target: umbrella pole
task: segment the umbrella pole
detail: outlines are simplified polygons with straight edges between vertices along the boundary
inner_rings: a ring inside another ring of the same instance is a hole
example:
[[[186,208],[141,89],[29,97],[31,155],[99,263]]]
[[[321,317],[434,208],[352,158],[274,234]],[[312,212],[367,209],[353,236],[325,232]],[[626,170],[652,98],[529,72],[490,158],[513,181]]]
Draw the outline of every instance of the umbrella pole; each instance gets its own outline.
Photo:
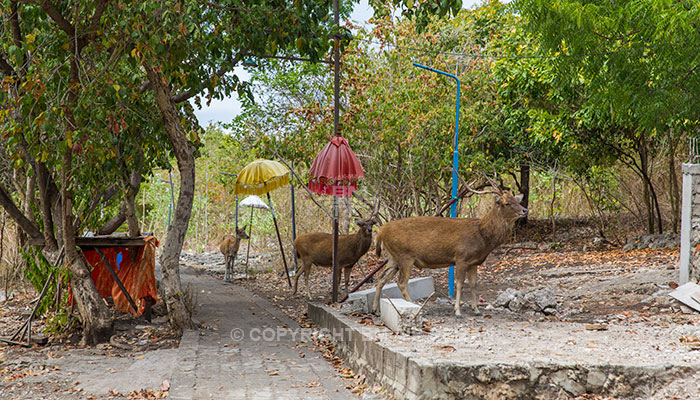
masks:
[[[247,252],[246,256],[245,273],[246,280],[248,276],[247,270],[248,270],[249,255],[251,242],[252,227],[253,217],[253,213],[254,207],[251,207],[250,220],[249,227]]]
[[[294,188],[293,179],[290,179],[291,206],[292,216],[291,214],[292,222],[292,235],[293,253],[294,267],[295,275],[298,268],[298,261],[297,261],[295,244],[296,238],[296,234],[295,211],[295,195]],[[292,163],[292,170],[293,168],[293,161]]]
[[[338,299],[338,285],[339,281],[338,260],[338,203],[337,196],[333,196],[333,216],[334,214],[333,223],[333,262],[332,281],[333,279],[332,288],[332,302],[336,303]]]
[[[276,232],[279,244],[282,257],[286,275],[287,280],[290,288],[292,287],[291,280],[289,274],[285,256],[279,231],[278,226],[275,215],[271,200],[270,194],[267,193],[268,200]]]

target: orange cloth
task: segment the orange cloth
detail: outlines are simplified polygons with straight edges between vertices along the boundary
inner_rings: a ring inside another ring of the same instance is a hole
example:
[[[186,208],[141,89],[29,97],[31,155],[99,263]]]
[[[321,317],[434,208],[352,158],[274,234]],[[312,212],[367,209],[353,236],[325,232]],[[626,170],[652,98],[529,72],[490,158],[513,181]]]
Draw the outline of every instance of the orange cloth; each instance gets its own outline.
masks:
[[[159,244],[157,239],[153,236],[145,237],[145,245],[137,248],[135,258],[131,258],[135,247],[118,247],[100,248],[105,257],[116,273],[118,277],[138,307],[138,312],[135,312],[108,270],[96,250],[84,250],[83,254],[86,262],[93,268],[92,277],[98,292],[103,298],[112,297],[116,308],[123,312],[129,312],[137,316],[143,314],[146,301],[150,301],[152,305],[158,300],[154,269],[155,271],[155,249]],[[119,264],[116,263],[120,252],[122,256]]]

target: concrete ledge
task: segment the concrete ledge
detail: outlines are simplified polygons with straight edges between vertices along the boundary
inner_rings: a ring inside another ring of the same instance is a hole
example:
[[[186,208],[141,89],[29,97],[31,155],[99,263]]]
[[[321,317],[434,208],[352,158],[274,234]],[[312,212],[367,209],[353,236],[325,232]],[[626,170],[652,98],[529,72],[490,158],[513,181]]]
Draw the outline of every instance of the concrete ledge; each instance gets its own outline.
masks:
[[[398,399],[556,399],[574,397],[587,393],[631,399],[650,398],[651,393],[673,382],[684,381],[691,385],[698,376],[700,369],[692,366],[672,365],[658,365],[648,366],[571,363],[553,363],[517,361],[512,363],[492,363],[485,359],[489,357],[484,354],[484,361],[458,362],[425,359],[417,352],[408,353],[393,350],[375,339],[376,327],[369,327],[355,323],[349,318],[323,305],[308,303],[308,315],[318,328],[329,333],[335,341],[340,356],[359,374],[366,376],[370,383],[384,385]]]

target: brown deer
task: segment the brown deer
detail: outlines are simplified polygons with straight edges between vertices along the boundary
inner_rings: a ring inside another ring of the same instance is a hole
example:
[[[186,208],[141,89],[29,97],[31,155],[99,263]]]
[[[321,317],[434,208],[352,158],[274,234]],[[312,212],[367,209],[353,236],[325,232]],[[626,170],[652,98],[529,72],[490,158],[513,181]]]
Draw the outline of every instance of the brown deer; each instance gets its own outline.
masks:
[[[225,272],[224,281],[229,282],[233,282],[233,268],[238,250],[239,250],[241,240],[246,239],[250,239],[246,232],[247,225],[242,228],[236,230],[235,236],[230,234],[224,235],[219,247],[220,251],[224,256],[226,268]]]
[[[479,192],[472,190],[475,194],[495,193],[500,195],[489,213],[480,219],[466,218],[448,218],[429,216],[413,217],[390,221],[379,229],[376,240],[376,253],[380,256],[382,244],[388,253],[389,262],[378,281],[372,309],[377,312],[383,286],[399,272],[397,284],[407,302],[411,300],[406,288],[412,266],[420,268],[442,268],[455,265],[456,284],[455,315],[461,317],[460,305],[462,286],[466,274],[468,278],[472,296],[471,307],[476,315],[480,315],[477,304],[476,285],[477,268],[487,257],[492,250],[507,240],[510,236],[516,220],[527,215],[527,209],[521,206],[522,195],[513,196],[511,192]]]
[[[297,257],[301,264],[295,275],[293,290],[293,295],[297,293],[298,281],[303,273],[307,290],[307,296],[311,298],[309,279],[311,266],[332,267],[333,262],[332,257],[333,236],[327,233],[311,232],[298,236],[294,243]],[[348,292],[349,277],[355,264],[368,250],[372,241],[372,233],[373,225],[378,222],[377,215],[380,203],[376,203],[370,218],[355,221],[359,228],[354,234],[338,235],[338,266],[343,269],[345,284],[345,292]]]

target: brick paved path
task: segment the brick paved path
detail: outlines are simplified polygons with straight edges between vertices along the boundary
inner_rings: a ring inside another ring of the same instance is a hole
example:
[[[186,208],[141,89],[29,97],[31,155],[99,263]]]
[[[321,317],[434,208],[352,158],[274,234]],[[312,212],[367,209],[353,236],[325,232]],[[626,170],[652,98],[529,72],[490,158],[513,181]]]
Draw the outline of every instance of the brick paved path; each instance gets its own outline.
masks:
[[[189,283],[196,289],[198,306],[194,316],[194,321],[202,321],[206,329],[185,332],[180,345],[178,363],[172,376],[170,399],[339,399],[357,399],[344,385],[348,384],[340,379],[332,366],[307,344],[301,342],[302,334],[308,333],[269,302],[236,284],[229,284],[205,274],[197,274],[190,268],[184,267],[181,273],[183,288]]]

